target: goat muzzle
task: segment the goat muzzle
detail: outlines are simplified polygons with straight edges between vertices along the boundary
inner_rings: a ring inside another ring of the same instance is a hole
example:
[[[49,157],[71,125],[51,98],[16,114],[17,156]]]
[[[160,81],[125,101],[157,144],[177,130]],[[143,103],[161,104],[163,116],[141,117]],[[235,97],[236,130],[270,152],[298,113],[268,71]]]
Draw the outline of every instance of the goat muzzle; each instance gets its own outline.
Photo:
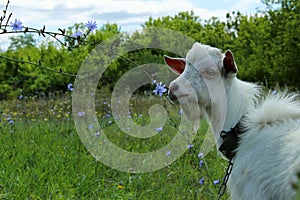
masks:
[[[178,100],[175,94],[170,90],[169,89],[168,95],[168,99],[173,103],[178,103]]]

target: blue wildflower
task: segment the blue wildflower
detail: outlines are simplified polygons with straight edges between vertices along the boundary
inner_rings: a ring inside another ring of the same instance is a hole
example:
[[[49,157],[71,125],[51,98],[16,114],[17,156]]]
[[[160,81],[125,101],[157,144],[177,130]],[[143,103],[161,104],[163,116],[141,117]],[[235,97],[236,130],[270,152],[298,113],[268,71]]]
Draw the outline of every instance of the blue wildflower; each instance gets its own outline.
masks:
[[[190,144],[186,147],[189,149],[190,149],[195,145],[191,144]]]
[[[213,182],[215,186],[216,185],[220,183],[220,182],[219,178],[218,180],[214,180]]]
[[[80,37],[83,33],[80,31],[78,32],[77,32],[71,35],[71,37],[76,38]]]
[[[179,115],[182,115],[183,114],[183,110],[181,108],[178,112]]]
[[[170,156],[171,152],[172,151],[167,151],[166,154],[166,156]]]
[[[157,130],[155,131],[161,132],[163,128],[164,127],[160,127],[155,129]]]
[[[203,160],[200,160],[199,165],[201,168],[203,166],[204,162]]]
[[[198,155],[198,158],[203,158],[204,157],[204,153],[202,152],[201,151]]]
[[[99,136],[100,134],[100,132],[98,130],[95,134],[95,136]]]
[[[73,91],[73,84],[71,83],[70,82],[67,86],[69,91]]]
[[[78,114],[78,117],[82,117],[86,114],[85,113],[80,111],[81,112],[76,113]]]
[[[20,100],[23,99],[23,95],[19,95],[19,98]]]
[[[94,124],[90,124],[88,128],[91,129],[94,127]]]
[[[206,179],[202,178],[201,178],[199,182],[200,185],[204,184],[204,180]]]
[[[95,30],[97,28],[97,24],[95,20],[94,22],[92,21],[87,21],[89,22],[85,24],[87,28],[91,31]]]
[[[162,96],[167,90],[165,87],[165,85],[162,85],[162,82],[158,83],[156,83],[156,87],[154,91],[153,89],[153,94],[154,92],[156,96],[157,95]]]
[[[12,117],[7,117],[6,120],[10,125],[13,125],[14,121],[10,118]]]
[[[15,22],[10,22],[10,27],[12,27],[12,30],[15,31],[22,30],[23,26],[23,24],[20,20],[16,19],[15,18]]]

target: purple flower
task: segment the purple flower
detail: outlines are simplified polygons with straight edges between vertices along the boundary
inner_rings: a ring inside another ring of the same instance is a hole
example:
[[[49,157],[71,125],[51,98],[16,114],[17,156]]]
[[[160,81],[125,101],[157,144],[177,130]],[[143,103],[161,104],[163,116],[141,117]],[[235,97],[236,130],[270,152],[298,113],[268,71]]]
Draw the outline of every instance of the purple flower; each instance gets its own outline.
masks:
[[[155,129],[157,130],[155,131],[161,132],[163,128],[164,127],[160,127]]]
[[[167,151],[166,154],[166,156],[170,156],[171,152],[172,151]]]
[[[202,152],[201,151],[198,155],[198,158],[203,158],[204,157],[204,153]]]
[[[199,182],[200,185],[204,184],[204,180],[206,179],[202,178],[201,178]]]
[[[214,180],[213,182],[215,186],[216,185],[220,183],[220,182],[219,178],[218,180]]]
[[[69,91],[73,91],[73,84],[71,83],[70,82],[67,86]]]
[[[78,117],[82,117],[86,114],[85,113],[80,111],[81,112],[76,113],[78,114]]]
[[[80,31],[78,32],[77,32],[71,35],[71,37],[76,38],[80,37],[83,33]]]
[[[156,87],[154,91],[153,89],[153,94],[154,92],[156,96],[157,95],[162,96],[167,90],[165,87],[165,85],[162,85],[162,82],[158,83],[156,83]]]
[[[14,121],[10,118],[12,117],[8,117],[6,118],[7,122],[11,125],[13,125]]]
[[[183,114],[183,110],[181,108],[178,112],[179,115],[182,115]]]
[[[85,24],[87,28],[91,31],[95,30],[97,28],[97,24],[95,20],[94,22],[92,21],[87,21],[89,22]]]
[[[203,166],[204,162],[203,160],[200,160],[199,165],[201,168]]]
[[[94,124],[90,124],[88,128],[91,129],[94,127]]]
[[[10,22],[10,27],[12,27],[12,30],[15,31],[22,30],[23,26],[23,24],[20,20],[16,19],[15,18],[15,22]]]
[[[98,130],[95,134],[96,138],[97,137],[101,134],[100,133]]]
[[[186,147],[189,149],[190,149],[195,145],[191,144],[190,144]]]

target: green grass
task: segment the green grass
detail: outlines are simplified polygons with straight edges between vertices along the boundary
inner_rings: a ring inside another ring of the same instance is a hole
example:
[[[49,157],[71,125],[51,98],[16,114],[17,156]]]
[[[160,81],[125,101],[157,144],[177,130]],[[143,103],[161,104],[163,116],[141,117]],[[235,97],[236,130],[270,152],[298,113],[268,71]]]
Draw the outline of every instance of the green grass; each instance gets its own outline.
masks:
[[[119,171],[106,166],[94,158],[86,149],[78,137],[70,112],[71,108],[70,96],[53,99],[37,99],[31,98],[19,100],[1,102],[0,114],[0,199],[105,199],[136,200],[193,199],[216,199],[219,185],[214,185],[212,181],[223,178],[227,163],[216,155],[216,151],[211,151],[204,159],[205,165],[200,168],[198,155],[204,136],[204,132],[207,128],[205,123],[197,133],[197,138],[193,143],[193,147],[185,152],[177,161],[162,169],[154,172],[137,174]],[[175,108],[171,112],[172,120],[167,123],[162,132],[149,140],[133,138],[121,132],[116,123],[106,123],[112,118],[104,116],[109,112],[103,103],[109,99],[99,97],[97,117],[111,141],[125,149],[133,151],[144,152],[162,147],[171,139],[175,130],[174,126],[180,119]],[[132,100],[132,117],[135,123],[143,125],[150,123],[146,110],[152,102],[148,99],[136,100]],[[9,116],[13,121],[13,125],[9,124],[7,120]],[[204,184],[199,184],[200,178],[205,178]],[[151,99],[155,101],[161,101],[161,99]],[[137,115],[142,112],[142,116]],[[142,104],[144,109],[140,108]]]

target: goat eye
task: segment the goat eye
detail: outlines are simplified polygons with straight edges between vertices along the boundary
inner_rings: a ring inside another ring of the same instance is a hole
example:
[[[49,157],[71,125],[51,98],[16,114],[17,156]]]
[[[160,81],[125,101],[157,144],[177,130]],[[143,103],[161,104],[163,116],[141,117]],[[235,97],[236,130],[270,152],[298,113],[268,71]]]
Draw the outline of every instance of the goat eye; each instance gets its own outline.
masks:
[[[207,75],[212,76],[216,75],[215,74],[214,70],[210,69],[206,71]]]
[[[207,79],[211,79],[215,77],[214,76],[216,75],[216,73],[213,69],[207,68],[209,69],[204,69],[199,71],[199,72],[203,77]]]
[[[212,79],[215,75],[215,71],[211,69],[208,69],[206,70],[201,74],[207,79]]]

